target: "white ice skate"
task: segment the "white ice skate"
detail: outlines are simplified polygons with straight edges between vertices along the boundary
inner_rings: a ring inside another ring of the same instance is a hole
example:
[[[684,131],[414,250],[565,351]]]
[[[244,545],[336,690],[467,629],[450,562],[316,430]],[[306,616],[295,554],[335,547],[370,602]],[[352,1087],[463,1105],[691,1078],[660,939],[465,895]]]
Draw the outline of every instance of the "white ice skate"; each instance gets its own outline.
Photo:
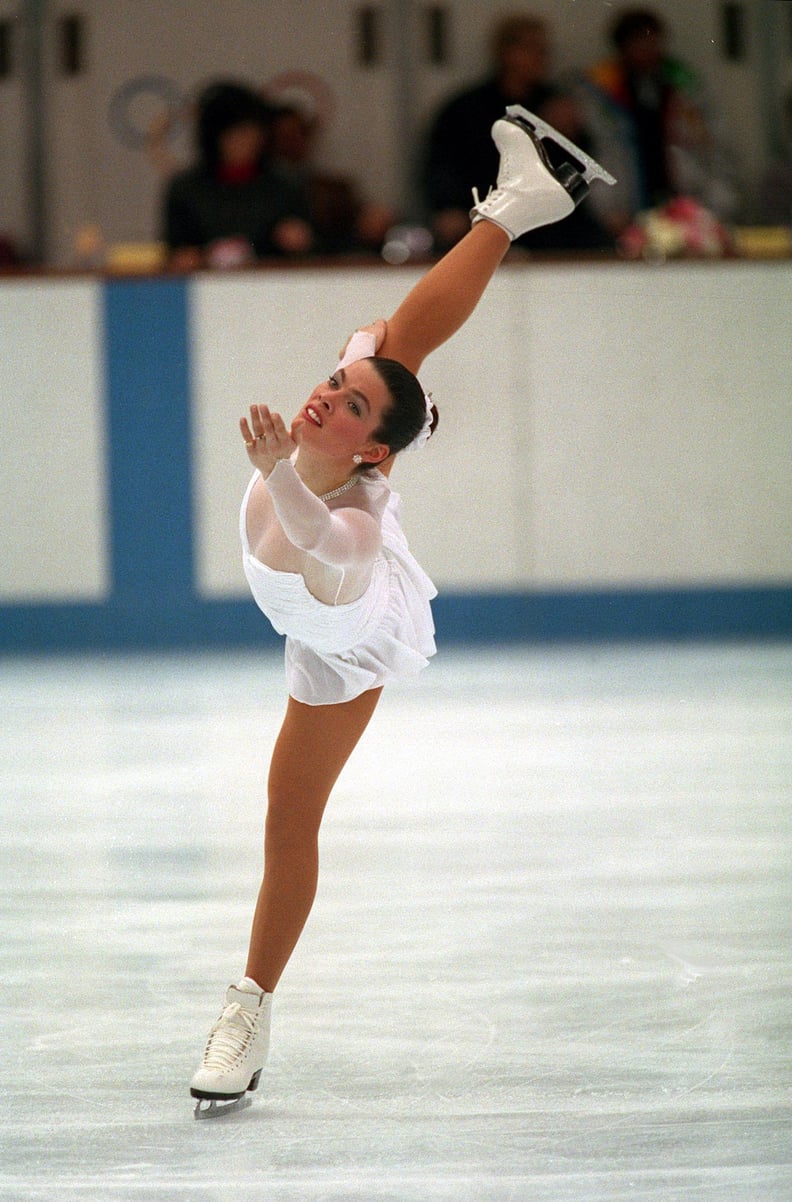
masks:
[[[590,183],[597,178],[611,186],[617,181],[602,166],[540,118],[518,105],[507,106],[506,116],[493,123],[492,135],[500,154],[500,167],[496,185],[482,202],[474,188],[475,205],[471,211],[472,225],[484,218],[502,227],[512,240],[533,229],[559,220],[571,213],[588,192]],[[556,167],[550,162],[543,141],[551,141],[568,153],[570,160]]]
[[[190,1093],[197,1101],[194,1113],[196,1118],[206,1118],[245,1108],[253,1102],[249,1095],[256,1089],[268,1053],[272,995],[253,988],[253,983],[246,979],[237,986],[230,986],[227,991],[225,1008],[210,1032],[201,1064],[191,1080]]]

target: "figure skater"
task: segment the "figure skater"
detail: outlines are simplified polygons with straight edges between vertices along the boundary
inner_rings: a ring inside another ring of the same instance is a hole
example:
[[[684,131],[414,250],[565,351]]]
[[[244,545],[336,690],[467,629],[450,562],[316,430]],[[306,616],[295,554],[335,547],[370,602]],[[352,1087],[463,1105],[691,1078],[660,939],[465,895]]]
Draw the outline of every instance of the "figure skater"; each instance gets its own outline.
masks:
[[[191,1082],[196,1118],[249,1104],[268,1052],[272,995],[308,918],[317,886],[319,827],[330,792],[373,714],[385,682],[422,669],[435,650],[430,601],[436,590],[410,553],[399,523],[398,499],[387,481],[397,453],[424,445],[437,421],[437,412],[414,376],[425,358],[463,326],[515,237],[570,214],[594,177],[613,182],[604,170],[538,119],[515,105],[492,128],[501,159],[497,185],[482,202],[476,194],[470,232],[419,281],[389,320],[378,320],[353,335],[334,374],[315,388],[289,428],[267,405],[254,404],[239,426],[254,474],[244,497],[240,521],[244,568],[255,600],[286,641],[287,709],[270,764],[262,882],[253,919],[245,977],[227,990],[225,1007],[210,1033],[202,1061]],[[552,168],[542,148],[543,136],[566,148],[572,161],[559,169]]]

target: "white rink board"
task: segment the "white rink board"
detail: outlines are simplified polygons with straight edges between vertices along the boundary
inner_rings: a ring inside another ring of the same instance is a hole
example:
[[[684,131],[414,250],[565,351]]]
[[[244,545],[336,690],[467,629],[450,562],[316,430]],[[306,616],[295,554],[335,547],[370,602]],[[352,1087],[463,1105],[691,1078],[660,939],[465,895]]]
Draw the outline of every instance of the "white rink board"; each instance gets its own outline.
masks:
[[[0,602],[49,601],[100,601],[107,595],[109,580],[105,455],[106,428],[103,396],[100,289],[98,281],[4,281],[0,291],[0,472],[4,517],[0,527]]]
[[[507,266],[500,271],[468,325],[425,363],[421,382],[432,391],[442,416],[437,436],[426,452],[400,461],[391,480],[405,500],[405,523],[413,550],[442,590],[772,584],[792,576],[792,388],[789,382],[789,314],[792,310],[792,275],[784,265],[729,265],[629,266]],[[236,419],[252,401],[276,402],[290,418],[316,382],[330,371],[347,332],[373,318],[393,311],[418,273],[371,270],[196,279],[194,290],[196,519],[200,590],[205,596],[244,595],[237,536],[238,507],[248,470],[236,437]]]

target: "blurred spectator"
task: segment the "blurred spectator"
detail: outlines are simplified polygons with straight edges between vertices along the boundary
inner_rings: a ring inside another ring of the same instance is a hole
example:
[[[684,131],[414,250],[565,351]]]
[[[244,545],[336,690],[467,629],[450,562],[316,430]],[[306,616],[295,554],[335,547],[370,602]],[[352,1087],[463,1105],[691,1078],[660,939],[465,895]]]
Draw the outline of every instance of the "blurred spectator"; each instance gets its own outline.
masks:
[[[491,127],[509,104],[519,104],[540,116],[583,149],[589,149],[577,99],[549,81],[550,41],[544,20],[528,15],[514,15],[501,20],[493,31],[491,47],[493,68],[491,74],[478,84],[455,95],[437,112],[430,130],[423,176],[424,199],[433,233],[441,250],[453,244],[468,231],[473,186],[484,196],[496,180],[500,158],[491,136]],[[612,241],[598,221],[587,200],[563,221],[524,236],[517,244],[536,249],[581,249],[606,246]]]
[[[0,270],[10,270],[22,265],[22,257],[13,238],[11,236],[0,233]]]
[[[589,69],[583,80],[582,97],[587,125],[594,139],[594,154],[617,177],[617,186],[593,191],[591,201],[614,235],[626,229],[638,213],[661,205],[674,197],[687,196],[698,201],[717,217],[727,221],[735,217],[740,202],[731,158],[720,137],[716,120],[701,83],[690,67],[666,53],[667,31],[662,19],[649,9],[628,9],[618,14],[608,30],[615,55]]]
[[[272,127],[272,152],[274,162],[285,175],[304,191],[308,218],[315,235],[315,251],[322,253],[352,252],[366,250],[378,252],[381,248],[387,231],[394,222],[396,216],[388,207],[364,203],[352,179],[327,173],[313,163],[313,153],[320,126],[319,118],[307,115],[298,105],[281,105],[275,109]]]
[[[166,189],[164,204],[164,240],[169,250],[169,266],[182,270],[205,266],[234,266],[270,255],[306,253],[313,245],[302,189],[271,164],[270,154],[272,109],[250,88],[230,81],[210,85],[199,97],[197,121],[198,162],[172,177]]]
[[[769,225],[792,226],[792,88],[786,95],[783,107],[783,154],[773,161],[765,174],[760,192],[758,217],[760,222]]]

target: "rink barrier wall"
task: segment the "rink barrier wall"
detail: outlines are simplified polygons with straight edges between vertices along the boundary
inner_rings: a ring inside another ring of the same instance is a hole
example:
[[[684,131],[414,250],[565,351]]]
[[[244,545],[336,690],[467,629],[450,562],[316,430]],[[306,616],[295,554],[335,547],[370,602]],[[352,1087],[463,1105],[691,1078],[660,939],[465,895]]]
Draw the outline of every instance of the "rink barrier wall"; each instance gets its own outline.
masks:
[[[785,640],[792,636],[792,589],[782,587],[595,591],[572,593],[442,593],[432,604],[439,646],[455,644],[560,643],[712,640]],[[46,604],[7,606],[0,613],[0,653],[27,653],[257,648],[270,651],[282,643],[252,602],[241,600],[206,600],[170,595],[170,604],[146,603],[139,597],[130,603],[112,596],[103,604]]]
[[[239,596],[208,596],[199,583],[196,547],[195,403],[197,351],[191,305],[194,293],[189,279],[158,279],[98,282],[99,409],[104,422],[105,494],[101,515],[108,565],[105,590],[95,598],[40,597],[0,603],[0,650],[5,653],[207,647],[277,647],[280,641],[240,585]],[[519,641],[788,638],[792,633],[792,584],[708,582],[699,584],[512,588],[483,580],[478,588],[443,587],[433,606],[439,643],[485,643]]]

